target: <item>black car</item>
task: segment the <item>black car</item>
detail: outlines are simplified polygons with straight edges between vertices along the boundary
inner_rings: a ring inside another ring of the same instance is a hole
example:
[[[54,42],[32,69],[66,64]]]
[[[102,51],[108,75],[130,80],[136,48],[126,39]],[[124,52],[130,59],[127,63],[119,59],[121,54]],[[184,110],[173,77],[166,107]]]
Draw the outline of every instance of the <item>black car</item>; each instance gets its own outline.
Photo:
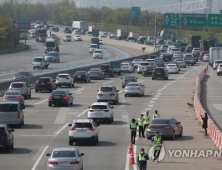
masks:
[[[9,127],[5,124],[0,124],[0,146],[2,146],[5,150],[5,151],[9,153],[11,150],[12,149],[14,148],[14,136],[12,132],[14,132],[14,129],[9,129]]]
[[[57,105],[55,104],[62,105],[60,104],[68,106],[73,104],[73,98],[72,94],[74,93],[71,93],[67,90],[53,90],[51,94],[48,99],[48,106],[52,106],[53,104]]]
[[[152,80],[159,79],[163,79],[168,80],[168,73],[166,69],[165,68],[157,67],[155,68],[154,69],[152,75]]]
[[[35,92],[38,93],[40,91],[45,91],[43,90],[51,92],[56,89],[56,87],[55,80],[51,77],[39,77],[35,83]]]
[[[154,61],[156,66],[161,67],[165,67],[165,64],[162,58],[155,58]]]
[[[103,64],[98,67],[103,71],[105,75],[110,75],[108,76],[112,77],[114,76],[114,72],[112,68],[111,68],[109,64]]]
[[[142,74],[145,78],[145,76],[152,76],[152,73],[155,67],[151,65],[146,66],[146,68],[143,72],[142,70]]]
[[[124,76],[122,79],[121,77],[122,81],[122,88],[123,88],[130,82],[137,82],[138,77],[137,79],[135,76],[131,75],[128,75]]]
[[[160,57],[162,58],[164,62],[167,62],[172,61],[172,58],[171,54],[167,53],[161,53]]]
[[[90,82],[90,78],[87,72],[85,71],[76,71],[74,75],[73,74],[74,82],[82,82],[89,83]]]
[[[71,29],[70,29],[66,27],[67,28],[64,28],[63,32],[66,33],[70,33],[71,34],[72,33]]]

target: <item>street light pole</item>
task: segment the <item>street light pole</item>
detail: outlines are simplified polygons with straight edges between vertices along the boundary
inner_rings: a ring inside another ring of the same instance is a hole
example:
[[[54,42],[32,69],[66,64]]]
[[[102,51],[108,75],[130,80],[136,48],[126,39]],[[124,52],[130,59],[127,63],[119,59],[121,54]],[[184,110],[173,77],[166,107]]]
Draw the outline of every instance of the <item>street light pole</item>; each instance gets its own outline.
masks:
[[[25,20],[27,20],[27,15],[26,17],[27,13],[27,0],[26,0],[25,9]],[[25,29],[25,46],[26,48],[26,43],[27,33],[27,29]]]
[[[132,0],[130,0],[130,25],[132,25],[131,13],[132,7]]]
[[[180,34],[179,32],[179,37],[181,37],[181,23],[182,25],[181,18],[181,1],[183,0],[179,0],[180,2],[180,19],[179,26],[179,30]]]

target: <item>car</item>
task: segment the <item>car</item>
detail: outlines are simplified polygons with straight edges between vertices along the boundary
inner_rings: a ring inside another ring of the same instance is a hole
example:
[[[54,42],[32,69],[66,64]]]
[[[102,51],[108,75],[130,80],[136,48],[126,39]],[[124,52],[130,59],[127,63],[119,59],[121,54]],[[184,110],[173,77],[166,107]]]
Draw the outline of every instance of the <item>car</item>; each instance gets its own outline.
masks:
[[[71,34],[72,33],[71,29],[67,28],[69,27],[64,27],[63,31],[64,33],[68,33]]]
[[[82,41],[82,39],[81,35],[75,35],[74,37],[74,41]]]
[[[100,49],[95,49],[93,53],[93,59],[96,58],[104,59],[103,58],[103,51]]]
[[[222,63],[222,60],[215,60],[213,64],[213,70],[216,70],[219,64]]]
[[[200,54],[200,48],[193,48],[191,53],[196,54],[199,56]],[[199,57],[198,56],[198,58],[199,58]]]
[[[170,137],[173,141],[178,135],[178,137],[182,137],[183,135],[183,127],[180,121],[179,123],[175,118],[169,117],[160,117],[152,120],[147,128],[146,135],[147,139],[151,139],[155,135],[157,131],[160,132],[160,136],[165,137]]]
[[[48,99],[48,106],[51,107],[53,105],[59,105],[59,104],[67,106],[73,105],[73,98],[72,94],[74,93],[71,93],[67,90],[53,90],[50,95]]]
[[[62,74],[58,74],[56,78],[56,83],[57,87],[65,86],[69,86],[70,88],[73,87],[74,87],[74,78],[68,73],[60,73]]]
[[[3,97],[3,102],[8,102],[12,101],[17,102],[20,104],[23,109],[25,109],[25,102],[24,97],[21,93],[20,91],[6,91]]]
[[[138,66],[140,62],[143,62],[143,59],[134,59],[132,62],[134,69],[134,70],[137,69]]]
[[[161,53],[160,55],[160,59],[161,57],[165,63],[166,62],[172,61],[172,56],[168,53]]]
[[[104,72],[104,75],[110,75],[108,76],[113,77],[114,76],[114,72],[112,68],[111,68],[109,64],[102,64],[98,67]]]
[[[168,74],[167,70],[163,67],[155,67],[152,74],[152,80],[159,79],[163,79],[168,80]]]
[[[132,64],[130,63],[121,63],[120,65],[120,69],[122,73],[125,72],[133,73],[134,72],[134,68]]]
[[[217,74],[219,77],[222,73],[222,64],[219,64],[217,68]]]
[[[193,49],[193,47],[191,46],[187,46],[185,49],[185,53],[191,53]]]
[[[207,51],[201,51],[199,55],[199,60],[202,60],[203,62],[203,58],[205,54],[209,54],[209,52]]]
[[[186,68],[186,61],[185,63],[184,58],[180,57],[182,58],[176,58],[174,61],[178,63],[180,68],[182,68],[180,67]]]
[[[129,40],[128,42],[132,43],[136,43],[136,41],[134,40]]]
[[[146,59],[146,62],[150,64],[148,65],[155,65],[155,60],[153,59]]]
[[[177,57],[183,57],[182,53],[180,52],[182,51],[175,51],[173,55],[173,59]]]
[[[166,69],[170,75],[170,73],[174,73],[178,74],[179,73],[179,69],[176,64],[168,64],[166,68]]]
[[[151,64],[148,62],[140,62],[137,68],[137,73],[139,74],[143,72],[141,71],[144,71],[146,67],[147,66]]]
[[[149,66],[146,66],[145,70],[142,71],[142,75],[145,77],[146,76],[152,76],[153,69],[156,68],[152,65],[147,65]]]
[[[88,71],[76,71],[74,75],[73,74],[74,82],[82,82],[89,83],[90,82],[90,78],[87,72]]]
[[[33,77],[33,74],[29,72],[25,71],[21,72],[17,72],[14,77],[14,79],[21,79],[26,78]]]
[[[60,56],[59,52],[55,51],[51,51],[51,52],[46,53],[45,58],[45,60],[49,62],[52,62],[57,63],[55,62],[59,63],[60,61]]]
[[[154,59],[155,65],[155,66],[160,67],[164,67],[165,65],[165,64],[162,58],[159,57]]]
[[[53,32],[59,32],[59,28],[57,27],[51,27],[50,31],[51,30]]]
[[[107,122],[111,124],[114,120],[114,113],[112,109],[115,107],[111,106],[110,105],[110,104],[106,102],[95,102],[90,106],[89,107],[88,113],[87,115],[88,119],[92,119],[96,122],[106,121]]]
[[[138,95],[142,97],[143,96],[144,96],[145,91],[144,87],[145,86],[138,82],[129,82],[125,87],[124,92],[124,96],[126,97],[132,95]]]
[[[20,91],[21,93],[25,98],[26,99],[31,98],[31,88],[29,84],[28,86],[26,82],[12,82],[9,87],[10,92],[11,90],[14,91]]]
[[[208,62],[209,60],[209,53],[207,53],[203,55],[202,60],[204,62]]]
[[[10,152],[12,151],[10,150],[14,148],[14,134],[13,136],[14,129],[10,129],[7,125],[8,124],[0,124],[0,147],[2,147],[6,150],[5,151],[9,153]]]
[[[105,75],[103,71],[99,68],[91,68],[88,72],[88,74],[91,80],[92,79],[105,79]]]
[[[19,102],[11,101],[9,102],[0,102],[0,124],[15,125],[17,125],[20,129],[24,124],[24,116],[23,109]]]
[[[36,34],[33,32],[29,32],[31,33],[27,36],[30,38],[35,38]]]
[[[71,35],[65,35],[65,37],[63,39],[64,42],[71,42],[72,40],[72,39]]]
[[[52,152],[50,153],[52,154],[48,153],[47,152],[46,156],[49,157],[47,161],[47,170],[75,170],[83,170],[83,160],[84,159],[81,157],[85,155],[83,153],[79,153],[78,149],[74,148],[53,148]]]
[[[131,75],[127,75],[121,78],[122,80],[122,88],[123,88],[130,82],[137,82],[138,77],[137,79],[135,76]]]
[[[44,57],[34,57],[34,59],[32,61],[32,67],[33,69],[37,68],[42,69],[48,69],[49,63],[49,61],[44,59],[46,58]]]
[[[178,62],[174,60],[175,61],[171,61],[167,63],[170,64],[176,64],[179,69],[180,72],[180,66],[179,62]]]
[[[114,104],[118,104],[119,102],[119,96],[118,94],[119,90],[117,90],[115,86],[101,86],[99,90],[97,90],[98,94],[97,92],[97,102],[112,102]]]
[[[89,48],[89,53],[93,53],[97,48],[98,50],[98,45],[96,44],[91,44]]]
[[[68,124],[69,128],[70,126],[69,133],[69,145],[73,145],[73,142],[79,142],[88,141],[93,142],[94,146],[95,145],[99,142],[99,131],[98,126],[100,126],[100,125],[95,123],[93,119],[75,119],[72,124]]]
[[[167,51],[168,45],[161,45],[160,48],[160,50],[165,51]]]
[[[104,45],[103,40],[99,40],[99,44],[101,45]]]
[[[40,90],[41,92],[44,91],[49,91],[50,93],[54,90],[56,90],[56,85],[55,80],[51,77],[40,77],[36,80],[35,85],[35,91],[37,94]]]
[[[184,61],[185,61],[187,65],[194,65],[195,63],[195,59],[192,53],[186,53],[184,57]]]
[[[172,56],[173,56],[176,51],[180,51],[179,50],[178,48],[171,48],[170,53]]]

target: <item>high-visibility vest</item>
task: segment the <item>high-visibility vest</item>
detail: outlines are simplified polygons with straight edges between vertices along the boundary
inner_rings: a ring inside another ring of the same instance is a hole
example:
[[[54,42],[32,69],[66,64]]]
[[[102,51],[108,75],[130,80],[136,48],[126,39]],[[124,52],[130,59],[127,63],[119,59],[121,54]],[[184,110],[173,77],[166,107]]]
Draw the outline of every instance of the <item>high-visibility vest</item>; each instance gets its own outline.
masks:
[[[154,118],[157,118],[161,116],[157,113],[158,114],[154,114]]]
[[[144,155],[139,154],[139,161],[147,161],[146,157],[145,159],[146,153],[142,154]]]
[[[138,120],[139,121],[138,124],[139,126],[143,126],[143,118],[139,117]]]
[[[155,135],[154,138],[154,146],[161,146],[162,145],[161,142],[161,136],[158,137],[158,139]]]
[[[143,124],[144,122],[144,125],[149,125],[149,119],[150,117],[146,115],[143,116],[144,120]]]
[[[136,123],[131,123],[131,127],[132,129],[136,129],[137,126]]]

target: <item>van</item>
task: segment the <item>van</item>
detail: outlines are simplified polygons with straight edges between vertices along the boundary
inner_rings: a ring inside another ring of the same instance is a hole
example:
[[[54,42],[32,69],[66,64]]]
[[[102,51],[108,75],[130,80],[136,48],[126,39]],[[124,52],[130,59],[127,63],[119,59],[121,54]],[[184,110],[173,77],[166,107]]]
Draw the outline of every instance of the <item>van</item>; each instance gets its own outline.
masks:
[[[97,44],[91,44],[89,48],[89,53],[93,53],[95,49],[96,50],[98,48]]]
[[[32,60],[32,65],[33,69],[37,68],[42,69],[48,69],[49,61],[44,59],[46,58],[44,57],[34,57],[33,62]]]

